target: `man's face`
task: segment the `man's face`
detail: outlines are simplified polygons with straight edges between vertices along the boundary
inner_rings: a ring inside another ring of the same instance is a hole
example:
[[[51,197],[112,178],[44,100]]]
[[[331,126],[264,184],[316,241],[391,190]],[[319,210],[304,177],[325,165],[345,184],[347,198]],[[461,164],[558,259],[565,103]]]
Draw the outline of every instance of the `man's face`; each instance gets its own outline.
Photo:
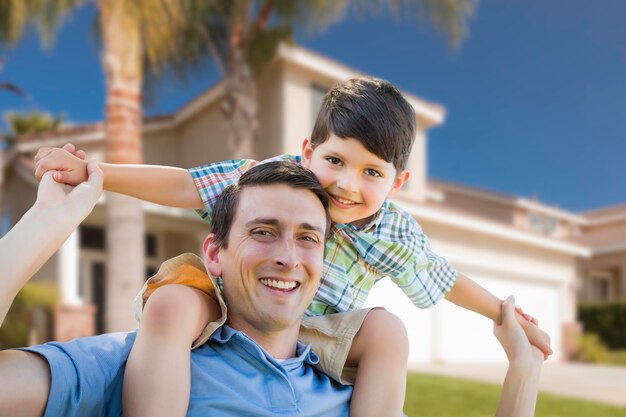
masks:
[[[302,164],[314,172],[317,178],[330,197],[330,216],[335,223],[351,223],[357,226],[362,226],[369,222],[383,204],[384,200],[397,192],[408,178],[408,170],[398,173],[392,163],[383,160],[366,149],[361,142],[352,138],[341,139],[332,133],[325,142],[313,147],[307,138],[303,143]]]
[[[324,255],[324,235],[327,226],[325,212],[321,203],[311,191],[293,188],[287,185],[277,184],[245,188],[241,193],[238,206],[230,229],[227,248],[208,248],[207,255],[209,270],[213,275],[222,275],[225,301],[228,307],[228,324],[232,327],[243,331],[252,336],[260,332],[277,331],[299,326],[301,315],[310,303],[318,287]]]

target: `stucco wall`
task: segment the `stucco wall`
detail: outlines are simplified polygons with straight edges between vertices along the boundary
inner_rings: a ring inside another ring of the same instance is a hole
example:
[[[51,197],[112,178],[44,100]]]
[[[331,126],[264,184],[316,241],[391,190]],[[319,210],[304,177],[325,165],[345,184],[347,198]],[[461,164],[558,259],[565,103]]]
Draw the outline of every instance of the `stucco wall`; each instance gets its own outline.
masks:
[[[330,79],[296,65],[286,63],[284,66],[284,84],[283,93],[284,107],[286,112],[283,121],[284,140],[283,145],[286,152],[297,154],[301,154],[301,146],[303,139],[310,136],[314,123],[313,114],[317,115],[317,109],[312,109],[313,99],[312,85],[329,88],[335,83],[335,80]]]
[[[226,160],[231,158],[227,145],[228,135],[227,124],[219,108],[219,101],[213,103],[187,120],[179,127],[180,138],[175,145],[180,148],[180,165],[185,168],[197,166],[210,162]]]
[[[463,193],[459,193],[449,189],[444,189],[444,198],[443,202],[447,208],[451,208],[480,217],[506,224],[512,225],[516,223],[521,224],[519,220],[516,221],[516,211],[512,201],[509,203],[473,198]]]
[[[181,157],[182,153],[182,149],[179,145],[182,139],[179,129],[171,128],[171,129],[151,131],[143,134],[143,149],[144,163],[171,166],[182,166],[183,162]]]
[[[258,110],[259,128],[257,141],[254,148],[255,156],[259,159],[264,159],[284,153],[283,147],[284,135],[282,120],[288,115],[283,98],[284,92],[284,85],[282,81],[283,69],[283,65],[279,62],[274,62],[266,70],[259,81],[258,98]]]

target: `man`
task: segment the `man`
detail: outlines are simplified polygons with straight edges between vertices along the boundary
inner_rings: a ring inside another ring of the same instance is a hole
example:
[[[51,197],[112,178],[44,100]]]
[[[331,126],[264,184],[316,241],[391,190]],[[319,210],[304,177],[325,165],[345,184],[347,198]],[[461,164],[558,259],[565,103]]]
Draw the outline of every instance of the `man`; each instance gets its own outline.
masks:
[[[297,341],[300,317],[316,291],[322,266],[324,241],[328,228],[327,198],[312,175],[300,166],[279,163],[275,165],[266,164],[241,179],[238,187],[224,193],[215,212],[216,228],[205,243],[205,263],[211,275],[221,278],[228,319],[214,334],[209,342],[192,353],[191,396],[188,415],[292,415],[347,416],[351,390],[312,370],[317,356]],[[0,415],[22,416],[121,415],[121,386],[126,358],[135,338],[135,331],[80,339],[67,343],[53,343],[18,351],[0,352]],[[94,163],[89,163],[89,181],[71,190],[56,184],[48,175],[42,180],[35,205],[0,243],[0,322],[18,290],[56,249],[93,207],[102,190],[102,174]],[[541,359],[524,338],[520,327],[504,313],[505,321],[496,331],[512,363],[528,365],[511,367],[498,412],[502,416],[532,416]]]
[[[188,415],[205,415],[209,412],[222,416],[265,415],[347,416],[351,388],[337,383],[312,369],[318,358],[308,347],[297,342],[300,319],[318,287],[324,252],[325,237],[330,226],[327,211],[327,197],[312,174],[307,170],[294,164],[278,163],[261,167],[242,179],[238,186],[226,191],[215,211],[218,226],[205,242],[205,263],[210,273],[222,280],[225,303],[228,307],[228,319],[207,344],[195,350],[192,356],[192,388]],[[68,343],[53,343],[24,350],[3,352],[0,358],[0,415],[41,415],[45,408],[45,415],[121,415],[121,384],[125,359],[135,337],[135,332],[81,339]],[[47,190],[54,185],[46,178],[39,190]],[[92,175],[100,175],[92,167]],[[84,217],[88,210],[78,213]],[[61,232],[46,231],[53,235]]]

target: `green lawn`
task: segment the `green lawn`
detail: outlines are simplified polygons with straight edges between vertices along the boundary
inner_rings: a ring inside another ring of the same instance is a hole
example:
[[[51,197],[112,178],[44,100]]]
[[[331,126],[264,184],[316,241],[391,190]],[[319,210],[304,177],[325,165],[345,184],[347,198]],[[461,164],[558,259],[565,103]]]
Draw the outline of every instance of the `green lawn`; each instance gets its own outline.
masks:
[[[492,384],[475,382],[439,376],[411,373],[408,377],[407,393],[404,409],[405,414],[409,417],[494,417],[500,391],[500,386]],[[548,394],[540,394],[537,402],[536,417],[626,417],[626,408],[622,408],[565,397]]]
[[[626,349],[623,349],[619,350],[613,350],[609,352],[609,362],[614,365],[617,365],[626,366]]]

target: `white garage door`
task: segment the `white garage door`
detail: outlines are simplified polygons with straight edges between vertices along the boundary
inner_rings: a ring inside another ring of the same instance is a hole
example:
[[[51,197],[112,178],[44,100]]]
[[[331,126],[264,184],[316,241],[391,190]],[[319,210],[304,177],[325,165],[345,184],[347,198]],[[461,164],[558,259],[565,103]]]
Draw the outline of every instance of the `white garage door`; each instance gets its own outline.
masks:
[[[381,305],[402,318],[406,326],[411,346],[409,363],[426,362],[505,362],[506,358],[502,349],[492,333],[492,322],[481,316],[460,308],[445,300],[433,308],[424,311],[414,307],[404,293],[388,279],[384,279],[375,286],[366,303],[370,306]],[[502,298],[512,293],[516,298],[517,304],[522,306],[525,310],[539,319],[541,328],[550,334],[555,352],[553,360],[558,360],[560,355],[561,337],[561,322],[560,318],[561,306],[558,286],[550,283],[527,282],[474,276],[473,278],[492,293]]]

